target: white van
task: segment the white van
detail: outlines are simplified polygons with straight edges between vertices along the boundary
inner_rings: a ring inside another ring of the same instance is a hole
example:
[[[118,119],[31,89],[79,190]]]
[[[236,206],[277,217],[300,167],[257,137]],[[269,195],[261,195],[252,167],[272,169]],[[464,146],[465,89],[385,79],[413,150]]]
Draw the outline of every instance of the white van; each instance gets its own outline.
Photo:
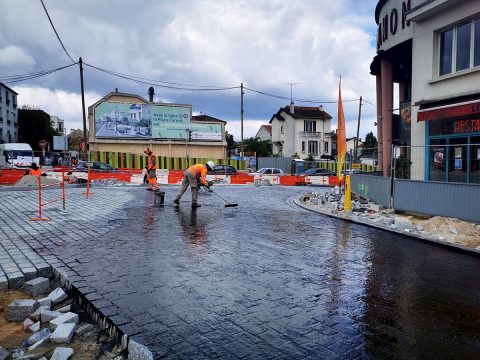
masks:
[[[30,145],[26,143],[8,143],[4,144],[0,144],[0,168],[18,168],[22,169],[27,168],[31,166],[32,162],[39,164],[39,158],[35,156],[33,151]]]

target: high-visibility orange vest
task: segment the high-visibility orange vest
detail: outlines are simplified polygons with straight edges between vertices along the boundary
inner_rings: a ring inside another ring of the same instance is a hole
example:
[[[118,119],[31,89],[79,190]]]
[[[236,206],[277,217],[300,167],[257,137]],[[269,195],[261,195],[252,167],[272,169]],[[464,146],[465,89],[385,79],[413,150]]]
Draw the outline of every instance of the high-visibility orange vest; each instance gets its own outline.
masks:
[[[39,168],[35,170],[30,168],[29,171],[29,175],[36,176],[40,176],[42,173],[41,169]]]
[[[153,153],[152,154],[148,156],[148,170],[156,170],[156,159]]]
[[[201,182],[204,184],[208,183],[206,181],[207,168],[204,165],[200,164],[196,164],[194,165],[189,167],[186,171],[187,172],[189,172],[193,174],[198,178],[199,177]]]

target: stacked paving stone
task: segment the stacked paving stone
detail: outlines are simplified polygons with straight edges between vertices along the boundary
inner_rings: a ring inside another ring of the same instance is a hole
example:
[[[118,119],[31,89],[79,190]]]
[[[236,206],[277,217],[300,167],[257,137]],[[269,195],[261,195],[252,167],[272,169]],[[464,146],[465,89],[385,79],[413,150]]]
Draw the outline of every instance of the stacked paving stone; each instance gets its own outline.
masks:
[[[25,242],[20,239],[13,241],[8,237],[9,231],[7,228],[7,236],[1,236],[3,232],[0,232],[0,291],[4,290],[8,288],[14,289],[18,289],[23,286],[25,282],[34,279],[38,276],[43,277],[53,277],[53,272],[51,266],[36,252]]]
[[[74,336],[76,327],[79,321],[79,316],[71,311],[69,305],[63,307],[58,311],[52,310],[52,306],[60,305],[64,301],[69,298],[62,288],[56,288],[45,297],[37,300],[31,299],[13,300],[8,307],[7,320],[14,322],[22,322],[22,326],[24,330],[33,334],[23,344],[28,350],[18,349],[11,354],[13,358],[20,357],[30,358],[31,355],[38,359],[37,353],[49,342],[57,344],[69,344]],[[45,295],[49,289],[49,281],[45,278],[36,278],[29,281],[24,284],[24,290],[29,294],[33,296]],[[55,349],[51,359],[64,360],[70,358],[73,354],[73,349],[61,347]],[[0,347],[0,360],[6,359],[10,354],[5,350]]]

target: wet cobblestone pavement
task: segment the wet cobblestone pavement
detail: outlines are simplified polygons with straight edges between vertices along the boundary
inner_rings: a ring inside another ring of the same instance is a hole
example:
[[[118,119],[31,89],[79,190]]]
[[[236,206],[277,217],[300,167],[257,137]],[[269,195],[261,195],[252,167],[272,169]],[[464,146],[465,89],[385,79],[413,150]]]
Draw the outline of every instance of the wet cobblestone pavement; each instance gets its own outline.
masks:
[[[172,203],[177,187],[166,187],[166,206],[153,208],[152,193],[139,189],[95,189],[90,200],[82,200],[80,189],[71,190],[68,214],[56,210],[58,218],[50,223],[32,225],[27,218],[13,221],[17,202],[25,210],[30,202],[34,204],[36,192],[22,193],[21,201],[12,193],[0,192],[0,201],[9,206],[1,208],[1,237],[25,242],[37,250],[43,258],[72,281],[96,307],[136,341],[146,345],[157,357],[178,358],[318,359],[371,358],[480,358],[480,258],[414,240],[407,237],[344,222],[300,209],[290,200],[305,193],[305,188],[278,187],[219,186],[215,190],[230,201],[239,203],[239,208],[224,208],[222,201],[211,194],[200,194],[201,209],[191,210],[187,192],[178,209]],[[19,236],[16,227],[27,230]]]

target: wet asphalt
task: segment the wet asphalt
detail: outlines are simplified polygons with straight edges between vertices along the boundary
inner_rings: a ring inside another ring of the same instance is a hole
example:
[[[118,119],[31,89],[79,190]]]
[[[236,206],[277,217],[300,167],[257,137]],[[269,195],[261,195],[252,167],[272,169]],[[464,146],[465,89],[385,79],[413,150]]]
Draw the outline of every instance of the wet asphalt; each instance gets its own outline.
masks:
[[[281,187],[219,186],[214,189],[224,198],[240,206],[226,209],[222,200],[208,193],[199,194],[199,201],[203,206],[195,211],[190,208],[189,189],[178,208],[172,203],[177,187],[163,187],[166,197],[164,206],[153,205],[153,194],[142,189],[134,189],[135,201],[128,206],[126,219],[113,220],[117,226],[105,235],[87,240],[83,247],[94,250],[75,269],[91,301],[135,340],[148,346],[157,357],[178,358],[318,359],[377,358],[480,358],[480,258],[387,232],[345,222],[302,210],[292,203],[292,199],[306,193],[306,188]]]
[[[1,192],[0,235],[13,248],[30,246],[81,292],[92,305],[133,340],[147,346],[157,358],[193,359],[204,358],[239,359],[397,359],[426,358],[471,359],[480,358],[480,257],[392,233],[342,221],[301,209],[293,203],[293,199],[318,188],[266,186],[219,186],[213,186],[219,195],[240,206],[226,209],[222,200],[212,194],[200,193],[201,209],[191,210],[189,189],[178,208],[172,202],[178,187],[165,185],[162,190],[166,192],[165,206],[154,205],[154,195],[143,188],[115,187],[94,187],[92,196],[86,199],[82,189],[68,189],[67,211],[54,204],[44,210],[51,221],[35,223],[29,219],[35,215],[36,192]]]

